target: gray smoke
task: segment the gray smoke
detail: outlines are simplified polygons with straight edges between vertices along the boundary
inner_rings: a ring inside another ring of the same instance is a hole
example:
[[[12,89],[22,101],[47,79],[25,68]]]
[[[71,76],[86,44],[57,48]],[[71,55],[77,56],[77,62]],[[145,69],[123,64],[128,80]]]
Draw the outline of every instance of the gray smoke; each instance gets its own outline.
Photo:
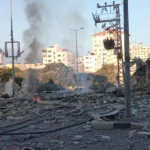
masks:
[[[88,49],[89,51],[89,47],[86,43],[85,45],[86,39],[91,38],[91,36],[89,33],[89,28],[88,23],[84,16],[82,14],[82,10],[84,10],[84,1],[78,0],[77,1],[67,0],[61,1],[63,0],[24,0],[25,2],[25,13],[27,20],[29,24],[29,28],[24,31],[23,36],[24,45],[28,46],[29,53],[25,59],[27,63],[32,63],[41,62],[42,60],[42,49],[44,48],[43,44],[45,47],[49,47],[51,45],[57,44],[62,48],[66,48],[71,51],[75,52],[75,34],[69,34],[72,33],[69,29],[77,29],[83,27],[84,27],[84,30],[78,31],[78,49],[79,55],[83,55]],[[30,83],[32,78],[30,74],[29,73],[29,81]]]
[[[86,40],[90,38],[91,38],[91,34],[89,32],[89,24],[87,20],[85,19],[86,17],[84,16],[82,11],[86,9],[85,5],[84,0],[75,0],[77,1],[67,0],[62,1],[60,0],[45,0],[45,1],[47,5],[48,17],[47,15],[48,20],[46,24],[47,26],[45,33],[47,33],[47,39],[45,45],[49,45],[48,46],[56,44],[60,45],[61,48],[65,48],[71,51],[75,52],[75,33],[69,30],[72,29],[77,29],[83,27],[84,27],[84,30],[82,30],[78,31],[78,47],[79,55],[81,55],[85,54],[85,52],[89,50],[89,45],[87,45]],[[91,16],[91,13],[89,13],[89,16]]]
[[[40,2],[36,0],[27,0],[29,1],[25,1],[25,13],[27,20],[29,24],[29,28],[24,31],[23,38],[24,44],[28,46],[29,53],[25,59],[27,63],[31,64],[32,63],[40,62],[43,60],[41,59],[43,44],[42,37],[44,36],[43,32],[44,24],[44,7],[43,3]],[[36,92],[37,80],[37,72],[34,70],[28,69],[26,73],[26,74],[28,81],[28,85],[26,91],[29,92],[34,93]]]
[[[25,9],[25,13],[27,20],[29,24],[29,28],[28,29],[24,31],[23,38],[24,44],[28,46],[29,53],[28,54],[26,58],[25,58],[27,63],[32,63],[41,62],[41,51],[43,47],[42,44],[43,44],[42,41],[43,31],[44,25],[43,27],[44,21],[43,17],[44,13],[43,11],[44,9],[44,5],[38,1],[36,0],[29,0],[27,1],[26,2]]]
[[[78,45],[79,55],[83,55],[86,51],[90,51],[89,47],[86,43],[87,39],[91,38],[91,34],[89,32],[89,28],[88,24],[89,24],[83,15],[81,11],[85,9],[85,5],[84,0],[83,1],[79,0],[74,1],[68,0],[61,1],[59,0],[25,0],[25,13],[27,20],[29,24],[29,29],[25,30],[23,35],[24,45],[30,46],[29,47],[30,52],[26,58],[27,63],[33,63],[38,61],[42,61],[41,55],[41,51],[44,47],[42,46],[44,45],[48,47],[53,45],[56,44],[60,45],[61,48],[66,48],[71,51],[75,52],[75,34],[69,29],[77,29],[83,27],[84,27],[84,30],[78,31]]]

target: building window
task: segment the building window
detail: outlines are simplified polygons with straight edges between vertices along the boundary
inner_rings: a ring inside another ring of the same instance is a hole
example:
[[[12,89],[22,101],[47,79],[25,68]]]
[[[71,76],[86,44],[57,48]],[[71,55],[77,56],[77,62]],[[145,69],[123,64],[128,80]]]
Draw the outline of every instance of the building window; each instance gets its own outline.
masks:
[[[55,60],[55,55],[54,58]]]
[[[46,50],[42,50],[43,53],[46,53],[48,51]]]
[[[58,55],[58,57],[61,57],[61,55]]]
[[[51,55],[48,55],[48,57],[51,57]]]
[[[86,69],[89,69],[89,67],[86,67]]]
[[[47,52],[52,52],[50,50]]]
[[[88,59],[88,57],[85,58]]]

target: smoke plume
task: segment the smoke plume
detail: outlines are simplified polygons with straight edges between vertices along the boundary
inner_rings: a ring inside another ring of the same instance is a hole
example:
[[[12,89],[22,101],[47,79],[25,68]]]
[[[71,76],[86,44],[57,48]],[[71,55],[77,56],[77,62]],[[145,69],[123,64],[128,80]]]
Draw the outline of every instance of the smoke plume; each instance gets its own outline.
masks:
[[[27,20],[29,24],[29,29],[25,30],[23,36],[24,44],[28,46],[30,53],[27,55],[26,60],[27,63],[33,63],[38,61],[42,61],[41,55],[41,51],[44,47],[43,44],[46,47],[53,46],[51,45],[57,44],[62,48],[66,48],[70,51],[76,52],[75,51],[75,34],[69,29],[77,29],[83,27],[84,27],[84,29],[80,31],[78,31],[78,45],[79,55],[82,55],[86,53],[86,51],[90,51],[89,47],[90,46],[86,44],[87,39],[91,38],[91,34],[89,32],[89,24],[82,12],[85,8],[85,2],[80,0],[74,1],[66,0],[62,1],[58,0],[25,0],[25,13]]]
[[[25,2],[25,15],[27,19],[29,26],[25,31],[24,30],[23,37],[24,45],[28,46],[28,50],[29,52],[26,58],[25,59],[27,63],[31,63],[42,62],[42,49],[46,47],[53,46],[51,45],[57,44],[62,48],[66,48],[70,51],[76,52],[75,51],[75,35],[74,33],[69,30],[71,29],[78,29],[84,26],[84,30],[79,31],[78,34],[78,51],[79,55],[82,55],[86,53],[89,49],[89,45],[84,43],[90,43],[86,41],[88,40],[87,39],[91,38],[91,34],[89,32],[89,28],[88,23],[84,16],[82,14],[82,10],[84,10],[84,1],[78,0],[77,1],[67,0],[61,1],[63,0],[24,0]],[[29,81],[30,83],[32,78],[30,72],[28,76],[30,78]],[[74,34],[69,34],[72,33]]]
[[[42,46],[42,42],[43,30],[42,30],[44,26],[43,27],[44,22],[43,15],[44,15],[43,11],[44,9],[44,5],[38,1],[36,0],[30,0],[26,1],[25,9],[25,13],[27,20],[29,24],[29,28],[24,31],[23,38],[24,44],[28,46],[29,53],[28,54],[26,58],[25,58],[27,63],[32,63],[41,62],[41,51],[43,47]]]

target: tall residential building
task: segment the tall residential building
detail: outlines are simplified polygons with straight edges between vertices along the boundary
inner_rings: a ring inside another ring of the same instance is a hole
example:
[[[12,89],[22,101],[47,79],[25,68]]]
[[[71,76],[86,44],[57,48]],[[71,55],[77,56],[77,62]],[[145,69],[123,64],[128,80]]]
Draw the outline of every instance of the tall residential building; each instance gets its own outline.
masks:
[[[144,61],[146,61],[148,57],[149,59],[150,57],[150,47],[148,47],[141,45],[130,45],[130,55],[131,59],[136,58],[140,58]]]
[[[78,58],[78,62],[81,63],[81,61],[84,65],[84,72],[91,73],[93,73],[97,71],[97,59],[95,54],[93,53],[88,53],[88,54],[82,57]]]
[[[96,55],[97,63],[97,70],[101,68],[103,65],[104,64],[112,64],[117,65],[117,55],[115,55],[114,49],[108,50],[105,49],[103,43],[104,40],[108,38],[114,38],[113,36],[115,35],[111,34],[110,35],[107,31],[103,31],[98,33],[97,33],[93,35],[92,34],[93,44],[93,53],[97,54]],[[124,33],[123,30],[121,34],[122,42],[122,49],[124,55]]]
[[[43,51],[42,49],[43,61],[44,66],[45,64],[56,63],[64,63],[66,66],[70,66],[73,62],[74,64],[74,56],[73,52],[71,52],[66,49],[62,49],[57,45],[53,45],[55,46],[51,46],[47,48],[46,47]]]

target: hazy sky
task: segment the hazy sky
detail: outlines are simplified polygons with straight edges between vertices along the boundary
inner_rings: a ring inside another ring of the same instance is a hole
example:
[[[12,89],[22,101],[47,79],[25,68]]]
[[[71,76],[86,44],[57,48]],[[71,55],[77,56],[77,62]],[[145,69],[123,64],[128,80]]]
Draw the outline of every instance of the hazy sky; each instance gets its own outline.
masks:
[[[42,33],[40,32],[41,35],[39,35],[42,42],[41,43],[42,47],[48,47],[52,45],[57,44],[61,46],[61,48],[67,48],[71,51],[75,51],[75,36],[70,30],[71,28],[75,29],[77,28],[84,27],[84,30],[78,31],[78,47],[79,55],[81,56],[85,54],[89,51],[92,51],[92,34],[97,32],[102,31],[101,26],[103,24],[100,24],[96,27],[95,27],[92,15],[94,12],[100,13],[96,7],[97,1],[101,5],[103,5],[105,1],[109,4],[113,2],[109,0],[48,0],[33,0],[39,2],[41,2],[46,6],[41,6],[43,18],[43,22]],[[142,42],[146,46],[150,46],[149,36],[150,32],[149,24],[150,22],[149,18],[150,12],[149,5],[150,7],[150,0],[129,0],[129,22],[131,38],[131,43],[138,44]],[[19,58],[17,62],[24,63],[24,59],[29,53],[29,49],[27,49],[25,49],[29,46],[25,41],[24,43],[23,37],[24,31],[30,27],[27,19],[25,13],[25,8],[26,4],[32,0],[12,0],[13,4],[13,18],[14,36],[14,40],[21,42],[21,50],[25,50],[21,58]],[[1,40],[9,35],[10,35],[10,0],[0,0],[0,43],[0,48],[4,49],[4,41],[9,41],[11,37],[9,37],[2,41]],[[11,62],[11,60],[7,58],[4,58],[4,62],[7,63]],[[114,1],[122,4],[123,0]],[[123,5],[121,5],[121,15],[123,11]],[[121,23],[123,27],[123,15]],[[110,18],[112,16],[108,15],[106,17]],[[38,50],[39,54],[41,54],[41,50]]]

